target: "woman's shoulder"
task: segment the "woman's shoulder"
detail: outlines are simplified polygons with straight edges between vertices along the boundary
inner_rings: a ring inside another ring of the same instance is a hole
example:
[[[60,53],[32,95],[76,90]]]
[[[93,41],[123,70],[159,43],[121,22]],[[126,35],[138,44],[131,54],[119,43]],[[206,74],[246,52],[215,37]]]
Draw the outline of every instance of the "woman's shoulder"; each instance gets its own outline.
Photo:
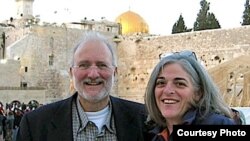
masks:
[[[209,113],[208,115],[198,122],[201,124],[217,125],[235,125],[235,123],[233,119],[222,114],[216,113]]]

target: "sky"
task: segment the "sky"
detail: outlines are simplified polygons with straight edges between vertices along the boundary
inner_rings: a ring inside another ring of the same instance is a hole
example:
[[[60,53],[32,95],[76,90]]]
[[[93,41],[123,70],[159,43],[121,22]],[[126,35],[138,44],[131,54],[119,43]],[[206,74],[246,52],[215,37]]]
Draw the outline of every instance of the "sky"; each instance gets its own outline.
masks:
[[[167,35],[171,34],[172,28],[174,24],[178,19],[181,13],[188,28],[192,28],[195,21],[198,13],[201,7],[200,4],[200,0],[34,0],[33,7],[33,16],[39,15],[42,21],[63,23],[64,22],[78,22],[86,17],[90,20],[93,19],[97,21],[104,17],[110,21],[114,21],[121,14],[129,10],[130,10],[140,15],[146,22],[149,26],[149,32],[152,34],[163,35]],[[210,4],[210,8],[209,12],[213,12],[218,20],[222,28],[223,29],[240,27],[241,25],[244,8],[245,0],[207,0]],[[15,0],[0,0],[0,21],[6,20],[11,17],[15,17]]]

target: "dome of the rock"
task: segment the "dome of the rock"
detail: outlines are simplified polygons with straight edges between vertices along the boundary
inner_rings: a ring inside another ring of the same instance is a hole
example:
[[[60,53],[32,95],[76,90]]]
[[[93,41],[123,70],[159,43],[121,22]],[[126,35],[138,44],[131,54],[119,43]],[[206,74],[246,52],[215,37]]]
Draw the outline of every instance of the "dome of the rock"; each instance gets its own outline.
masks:
[[[124,34],[142,33],[149,33],[149,29],[148,25],[142,17],[136,13],[131,11],[126,11],[128,12],[123,13],[119,16],[117,17],[115,21],[121,25],[121,33]]]

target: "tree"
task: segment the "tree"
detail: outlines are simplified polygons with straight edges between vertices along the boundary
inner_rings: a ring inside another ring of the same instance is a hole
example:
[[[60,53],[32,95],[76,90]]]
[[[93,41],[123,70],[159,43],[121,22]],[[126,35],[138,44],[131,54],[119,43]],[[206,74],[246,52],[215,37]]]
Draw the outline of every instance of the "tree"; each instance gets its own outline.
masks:
[[[202,30],[206,29],[206,19],[209,8],[210,3],[206,3],[208,2],[205,0],[203,0],[200,2],[201,8],[198,14],[197,13],[197,18],[194,24],[194,31]]]
[[[208,30],[209,29],[216,29],[221,27],[217,19],[216,19],[214,14],[212,13],[208,13],[207,22],[207,26],[206,24]]]
[[[172,30],[172,34],[185,32],[189,31],[186,26],[185,23],[184,19],[181,13],[179,17],[179,18],[175,24],[173,26]]]
[[[201,8],[198,14],[197,15],[196,21],[195,21],[193,29],[195,31],[210,29],[213,29],[220,28],[220,26],[219,22],[216,18],[214,14],[209,12],[210,7],[210,3],[205,0],[203,0],[200,2]]]
[[[250,25],[250,9],[249,0],[246,0],[246,2],[244,6],[245,6],[245,8],[243,14],[243,23],[242,21],[241,25]]]

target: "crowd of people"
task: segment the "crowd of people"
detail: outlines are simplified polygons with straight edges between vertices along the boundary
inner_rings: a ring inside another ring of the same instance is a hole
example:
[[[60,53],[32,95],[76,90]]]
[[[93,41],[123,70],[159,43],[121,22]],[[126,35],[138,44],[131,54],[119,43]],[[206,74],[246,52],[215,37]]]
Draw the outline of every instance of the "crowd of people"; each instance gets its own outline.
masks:
[[[24,114],[36,109],[37,108],[41,105],[37,102],[37,101],[33,100],[26,104],[18,101],[13,101],[10,103],[2,104],[4,103],[0,102],[0,141],[14,141],[16,136],[17,130],[18,130],[21,119]]]

